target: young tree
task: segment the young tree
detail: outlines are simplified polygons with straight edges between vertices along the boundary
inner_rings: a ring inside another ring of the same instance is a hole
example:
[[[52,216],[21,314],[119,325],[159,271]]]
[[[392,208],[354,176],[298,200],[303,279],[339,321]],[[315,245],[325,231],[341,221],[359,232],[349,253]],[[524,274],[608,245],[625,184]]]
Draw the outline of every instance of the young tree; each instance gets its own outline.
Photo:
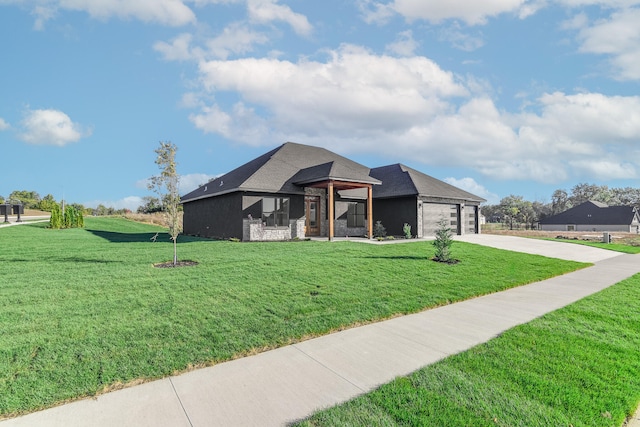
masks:
[[[177,265],[177,240],[178,236],[182,230],[182,226],[179,209],[180,199],[178,187],[179,181],[179,176],[176,170],[177,164],[175,158],[177,148],[173,143],[160,141],[160,147],[155,150],[157,157],[155,161],[161,171],[160,175],[154,176],[150,178],[149,189],[154,191],[159,195],[162,202],[164,215],[171,239],[174,244],[174,249],[173,266]]]
[[[452,230],[449,226],[449,223],[446,218],[442,217],[438,222],[438,227],[435,235],[435,239],[432,243],[435,248],[434,260],[439,262],[450,263],[454,262],[451,253],[451,247],[453,242],[452,237]]]

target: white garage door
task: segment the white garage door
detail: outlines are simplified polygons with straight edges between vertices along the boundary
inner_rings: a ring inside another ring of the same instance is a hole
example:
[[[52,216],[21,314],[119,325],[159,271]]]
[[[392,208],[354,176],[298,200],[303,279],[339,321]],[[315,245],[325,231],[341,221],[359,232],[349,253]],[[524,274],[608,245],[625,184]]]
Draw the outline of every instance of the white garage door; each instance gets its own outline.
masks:
[[[438,224],[441,218],[444,218],[451,229],[453,234],[459,234],[459,226],[460,222],[458,217],[459,213],[458,205],[452,204],[423,203],[422,207],[423,211],[423,237],[429,237],[434,236],[439,226]]]

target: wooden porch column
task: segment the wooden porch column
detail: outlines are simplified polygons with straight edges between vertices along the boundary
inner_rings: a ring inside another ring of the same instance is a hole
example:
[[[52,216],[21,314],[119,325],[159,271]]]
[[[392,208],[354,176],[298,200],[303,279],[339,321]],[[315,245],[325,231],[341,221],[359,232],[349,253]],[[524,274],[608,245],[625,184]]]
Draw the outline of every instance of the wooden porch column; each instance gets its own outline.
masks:
[[[333,181],[329,181],[328,188],[328,194],[329,198],[328,201],[329,207],[328,205],[329,217],[329,230],[328,241],[332,241],[334,237],[334,218],[335,214],[334,209],[334,185]]]
[[[368,185],[367,190],[367,220],[368,238],[372,240],[373,234],[373,220],[372,197],[372,185]]]

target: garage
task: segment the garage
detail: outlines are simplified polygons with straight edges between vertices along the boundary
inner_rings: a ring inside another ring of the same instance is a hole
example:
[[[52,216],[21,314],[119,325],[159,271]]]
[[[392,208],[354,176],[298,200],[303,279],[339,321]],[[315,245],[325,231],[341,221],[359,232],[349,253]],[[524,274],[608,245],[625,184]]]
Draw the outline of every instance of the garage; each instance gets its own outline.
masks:
[[[439,226],[439,221],[444,217],[448,222],[448,224],[454,234],[461,235],[460,209],[460,205],[455,204],[422,203],[423,237],[429,237],[434,236]]]

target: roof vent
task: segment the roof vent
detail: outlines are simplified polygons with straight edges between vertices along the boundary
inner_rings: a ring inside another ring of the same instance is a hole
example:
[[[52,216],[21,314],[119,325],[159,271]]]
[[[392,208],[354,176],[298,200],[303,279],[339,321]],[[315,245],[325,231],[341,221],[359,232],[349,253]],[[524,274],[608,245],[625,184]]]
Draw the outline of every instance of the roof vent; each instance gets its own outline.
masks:
[[[223,186],[224,182],[222,181],[220,181],[220,186]]]
[[[208,191],[207,190],[207,186],[204,187],[204,192]]]

